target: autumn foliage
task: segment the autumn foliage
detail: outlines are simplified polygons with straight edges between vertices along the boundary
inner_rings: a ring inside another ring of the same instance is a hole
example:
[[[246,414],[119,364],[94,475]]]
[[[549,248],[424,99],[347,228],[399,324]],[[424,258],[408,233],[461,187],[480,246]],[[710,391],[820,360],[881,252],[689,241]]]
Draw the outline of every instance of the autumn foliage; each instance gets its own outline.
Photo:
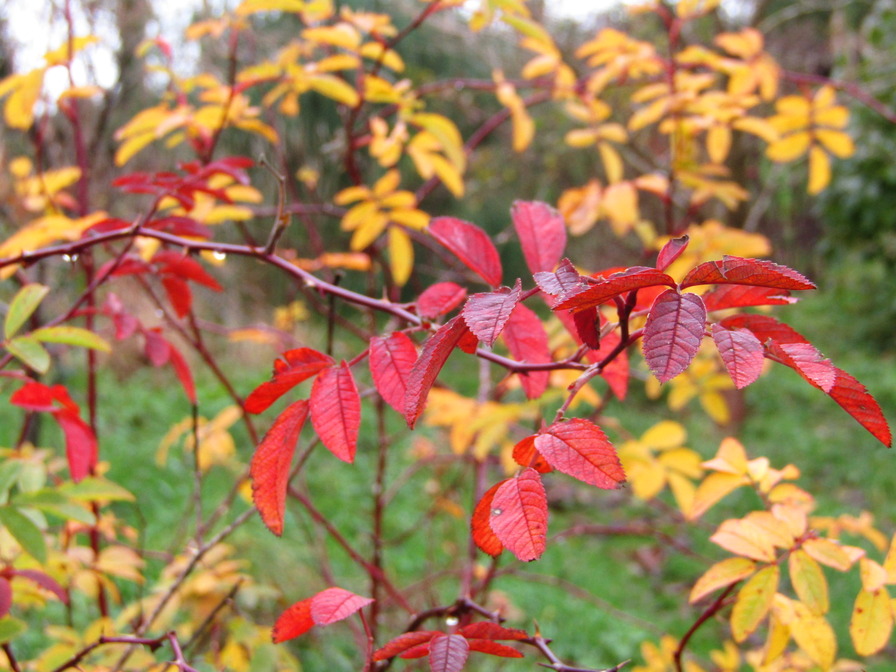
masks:
[[[754,27],[702,35],[717,20],[717,1],[650,2],[630,10],[653,26],[658,44],[606,26],[568,53],[522,2],[421,1],[410,18],[333,7],[327,0],[243,0],[232,12],[193,23],[184,39],[226,43],[230,63],[219,73],[178,74],[174,40],[150,39],[138,51],[166,85],[114,133],[114,153],[104,170],[92,163],[87,132],[103,93],[72,66],[100,37],[74,34],[38,68],[0,80],[6,137],[22,150],[2,157],[9,213],[0,249],[5,298],[1,391],[21,431],[0,462],[0,643],[12,670],[27,670],[254,669],[249,661],[263,650],[273,669],[300,669],[293,640],[318,627],[355,628],[354,669],[383,670],[423,658],[432,672],[459,672],[472,656],[528,659],[558,671],[631,669],[640,672],[859,670],[841,649],[847,641],[859,657],[873,657],[890,643],[894,612],[888,587],[896,583],[896,544],[863,516],[820,516],[796,466],[753,455],[733,436],[702,452],[685,446],[685,428],[655,401],[656,421],[638,438],[609,417],[614,407],[666,390],[672,413],[699,396],[712,422],[728,425],[726,394],[791,369],[886,447],[893,443],[889,424],[871,393],[786,322],[786,307],[817,286],[797,270],[771,261],[767,238],[726,225],[728,214],[756,196],[728,164],[736,148],[758,164],[807,162],[807,192],[816,195],[831,182],[831,161],[854,151],[835,82],[809,80],[780,68]],[[563,662],[556,652],[565,632],[547,632],[490,599],[506,572],[540,559],[564,534],[550,518],[563,482],[622,493],[612,502],[658,502],[693,538],[713,543],[715,555],[677,596],[692,625],[632,650],[627,660]],[[115,515],[114,503],[141,497],[110,480],[102,426],[116,414],[98,402],[97,381],[115,354],[136,343],[137,358],[179,384],[187,418],[161,439],[165,451],[180,442],[193,453],[194,505],[182,548],[164,555],[164,570],[152,577],[134,529]],[[277,615],[239,613],[238,627],[222,625],[247,576],[225,539],[258,516],[279,537],[300,517],[349,558],[356,571],[339,576],[322,566],[319,592],[275,596]],[[486,145],[508,162],[527,153],[542,131],[539,113],[563,122],[564,151],[591,158],[580,184],[549,185],[554,204],[522,192],[508,206],[501,233],[453,214],[474,181],[471,164]],[[432,508],[469,541],[445,566],[403,577],[386,558],[384,521],[395,495],[419,468],[444,478],[443,464],[457,466],[466,504]],[[407,36],[441,22],[511,46],[522,60],[483,78],[417,79],[402,54]],[[364,540],[346,534],[303,485],[304,473],[324,469],[335,486],[347,470],[366,469],[364,504],[347,503],[367,517]],[[243,276],[270,288],[288,286],[290,305],[253,306],[269,323],[213,324],[214,306],[243,300]],[[310,105],[338,122],[330,138],[314,138],[314,158],[289,155],[287,131]],[[860,584],[846,636],[835,633],[828,580],[851,572]],[[628,265],[603,268],[578,243],[599,230],[637,250]],[[203,505],[203,484],[213,464],[229,465],[232,489],[212,506]],[[231,406],[209,420],[196,383],[201,374],[230,396]],[[46,129],[54,123],[68,128],[67,158],[48,164]],[[55,601],[69,613],[43,641],[38,613]],[[687,648],[699,629],[715,628],[718,645],[707,658]],[[235,352],[248,341],[274,368],[248,371]],[[445,569],[456,599],[439,602],[425,586]],[[67,70],[70,87],[54,96],[42,84],[51,67]],[[256,39],[277,20],[296,28],[275,47]],[[737,491],[753,493],[748,514],[734,515],[720,503]],[[485,91],[489,107],[470,115],[454,94]],[[390,471],[407,436],[417,437],[404,478]],[[866,536],[880,555],[840,540],[843,531]],[[61,429],[59,442],[35,429],[46,416]],[[237,447],[232,428],[239,421],[252,446]],[[239,142],[257,155],[227,155]],[[313,324],[295,337],[296,320]]]

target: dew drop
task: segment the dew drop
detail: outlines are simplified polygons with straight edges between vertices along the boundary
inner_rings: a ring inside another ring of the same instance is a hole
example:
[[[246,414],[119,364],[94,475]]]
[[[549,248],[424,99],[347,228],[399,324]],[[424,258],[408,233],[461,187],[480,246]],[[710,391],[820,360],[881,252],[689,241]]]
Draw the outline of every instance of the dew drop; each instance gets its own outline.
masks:
[[[226,259],[227,255],[225,252],[215,250],[212,254],[212,255],[215,260],[222,261]]]
[[[459,622],[458,618],[454,616],[450,616],[446,618],[446,625],[450,627],[456,626]]]

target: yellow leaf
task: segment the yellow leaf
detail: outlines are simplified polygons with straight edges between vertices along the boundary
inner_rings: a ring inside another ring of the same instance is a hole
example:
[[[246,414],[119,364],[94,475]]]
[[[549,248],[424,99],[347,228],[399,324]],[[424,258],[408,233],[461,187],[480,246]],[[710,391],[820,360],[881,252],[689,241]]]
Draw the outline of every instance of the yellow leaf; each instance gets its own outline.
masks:
[[[389,228],[388,237],[389,257],[392,276],[394,281],[397,285],[402,286],[406,283],[410,276],[413,266],[413,248],[409,236],[399,227],[393,226]]]
[[[710,540],[729,551],[735,554],[766,562],[774,562],[776,558],[773,544],[766,531],[758,526],[747,518],[743,519],[733,519],[724,521]]]
[[[712,592],[742,580],[754,573],[756,569],[756,563],[749,559],[741,557],[735,557],[726,559],[711,566],[697,581],[691,591],[689,598],[690,603],[696,602]]]
[[[515,107],[511,110],[512,132],[512,146],[515,152],[522,152],[530,145],[535,133],[535,124],[525,107],[521,105]]]
[[[809,160],[809,176],[808,193],[812,195],[818,194],[829,184],[831,176],[830,160],[827,154],[819,147],[814,146],[810,149]]]
[[[743,445],[736,439],[732,437],[728,437],[723,439],[714,458],[703,463],[704,468],[720,472],[738,475],[746,475],[748,471],[748,464],[746,454]]]
[[[693,508],[695,487],[692,482],[685,477],[678,473],[672,472],[668,472],[667,477],[669,485],[679,509],[686,518],[690,518]]]
[[[811,611],[806,604],[798,602],[793,603],[795,617],[789,624],[790,633],[801,649],[823,670],[829,670],[833,664],[836,656],[836,639],[833,629],[824,617]]]
[[[388,218],[380,212],[376,212],[364,220],[362,224],[355,230],[350,242],[350,249],[353,251],[363,250],[375,241],[385,228],[388,222]]]
[[[757,572],[739,591],[731,613],[731,629],[733,639],[737,642],[741,642],[756,629],[769,612],[778,586],[780,573],[777,565],[771,565]]]
[[[773,611],[769,619],[768,633],[762,659],[764,664],[769,664],[778,658],[783,655],[790,638],[790,626],[783,624]]]
[[[796,159],[805,154],[809,147],[811,138],[808,132],[795,132],[769,145],[766,151],[768,158],[776,162],[788,162]]]
[[[602,210],[608,218],[615,233],[620,236],[626,233],[639,218],[638,197],[637,192],[633,184],[629,182],[621,182],[607,186],[603,193]]]
[[[464,153],[462,136],[453,121],[442,115],[431,113],[416,113],[409,118],[410,122],[424,129],[437,139],[448,160],[456,166],[459,171],[463,171],[466,163],[466,158]]]
[[[607,177],[607,181],[612,184],[621,181],[624,175],[624,166],[621,158],[616,149],[606,142],[598,142],[598,148],[605,171]]]
[[[823,538],[807,539],[801,547],[812,557],[819,562],[825,565],[841,571],[848,571],[852,564],[850,557],[839,544],[831,540]]]
[[[396,72],[402,72],[406,66],[397,52],[385,48],[382,44],[374,42],[368,42],[363,45],[359,51],[360,55],[371,60],[379,61],[386,67]]]
[[[840,158],[846,158],[852,155],[855,150],[854,144],[851,137],[845,133],[831,130],[817,129],[815,135],[819,143],[826,149],[834,155]]]
[[[21,75],[10,75],[0,83],[0,98],[9,94],[4,107],[4,118],[10,127],[24,130],[29,129],[33,122],[34,107],[40,95],[41,89],[43,83],[44,69],[40,68]]]
[[[459,170],[451,163],[440,156],[434,154],[429,156],[436,174],[448,190],[457,198],[461,198],[464,193],[464,186],[463,179]]]
[[[691,514],[691,519],[699,518],[715,504],[729,494],[738,488],[749,483],[746,476],[726,473],[714,473],[709,475],[701,482],[696,491],[694,504]]]
[[[306,3],[304,0],[245,0],[236,9],[237,16],[246,16],[258,12],[273,11],[294,12],[296,13],[304,11]]]
[[[685,428],[678,422],[666,420],[658,423],[646,430],[642,436],[641,441],[651,447],[661,450],[669,449],[679,447],[686,441],[687,435]]]
[[[763,531],[766,537],[773,545],[783,549],[788,549],[792,547],[795,541],[793,535],[775,516],[768,512],[764,511],[754,511],[746,516],[744,520],[750,523]]]
[[[711,161],[718,164],[723,163],[729,154],[731,143],[731,132],[729,127],[721,126],[714,126],[708,131],[706,141],[707,151]]]
[[[887,573],[887,583],[889,584],[896,583],[896,534],[894,534],[883,565],[884,568]]]
[[[884,647],[889,639],[893,624],[893,615],[890,602],[890,596],[885,588],[880,588],[873,592],[863,590],[858,594],[850,622],[850,634],[856,651],[859,655],[867,656],[875,654]]]
[[[309,83],[312,89],[338,102],[346,105],[350,107],[356,107],[360,101],[360,97],[357,91],[343,80],[332,75],[320,74],[310,78]]]
[[[827,613],[829,607],[828,586],[820,565],[802,549],[797,549],[790,554],[788,561],[789,572],[792,585],[798,597],[812,613],[820,615]]]
[[[778,134],[774,127],[766,120],[754,117],[743,117],[732,122],[732,126],[734,129],[749,133],[758,137],[769,143],[776,142],[779,138]]]
[[[357,30],[349,24],[345,23],[340,23],[336,25],[316,27],[303,30],[301,34],[304,39],[320,44],[324,44],[334,46],[341,47],[350,51],[356,51],[361,43],[361,37]]]
[[[873,592],[883,587],[887,583],[888,577],[887,571],[878,563],[866,557],[860,559],[860,575],[863,589],[868,592]]]

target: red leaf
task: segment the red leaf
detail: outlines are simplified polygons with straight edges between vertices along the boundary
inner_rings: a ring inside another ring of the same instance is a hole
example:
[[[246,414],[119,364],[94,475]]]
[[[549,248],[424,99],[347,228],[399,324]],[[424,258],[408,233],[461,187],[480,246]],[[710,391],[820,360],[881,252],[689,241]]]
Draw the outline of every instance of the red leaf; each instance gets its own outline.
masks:
[[[78,482],[91,473],[98,460],[98,450],[97,441],[93,431],[76,412],[69,410],[61,410],[53,414],[63,431],[65,439],[67,460],[72,480]]]
[[[614,447],[601,429],[589,421],[579,418],[552,424],[537,435],[534,441],[535,448],[555,469],[596,487],[607,489],[615,489],[625,481],[625,473]]]
[[[481,621],[463,626],[458,629],[457,633],[469,639],[512,640],[518,641],[527,639],[530,636],[525,631],[518,629],[505,627],[490,621]]]
[[[371,603],[373,599],[360,596],[338,587],[331,587],[315,595],[311,600],[311,616],[315,623],[322,626],[331,624],[344,619]]]
[[[300,433],[308,414],[308,401],[300,400],[290,405],[279,415],[258,446],[251,461],[250,470],[253,492],[253,501],[267,527],[278,537],[282,534],[287,489],[290,467]]]
[[[775,288],[750,286],[746,285],[721,285],[715,289],[702,295],[707,312],[732,308],[769,305],[782,305],[796,303],[798,299],[790,296],[788,291]]]
[[[631,267],[624,271],[615,273],[604,279],[600,279],[586,290],[561,301],[553,307],[554,310],[571,309],[580,310],[599,305],[620,294],[647,287],[666,285],[673,287],[677,285],[671,277],[654,268],[644,267]]]
[[[190,368],[185,359],[178,349],[170,344],[170,360],[172,367],[182,386],[189,401],[195,405],[197,402],[194,380]]]
[[[449,356],[465,334],[469,334],[469,330],[461,315],[457,315],[443,325],[424,342],[421,353],[414,365],[408,378],[404,412],[408,427],[413,428],[425,406],[428,393]]]
[[[510,212],[528,268],[533,273],[553,270],[562,257],[567,242],[566,229],[562,214],[543,202],[533,202],[515,201]]]
[[[10,403],[30,411],[39,412],[54,412],[60,409],[54,402],[67,399],[72,403],[65,388],[59,384],[51,387],[35,381],[29,381],[13,393],[10,399]]]
[[[767,260],[751,259],[725,255],[721,261],[711,261],[700,264],[689,272],[680,285],[681,289],[696,285],[707,284],[738,284],[776,288],[790,290],[802,290],[815,289],[816,285],[794,270]]]
[[[313,384],[309,403],[312,424],[325,447],[341,460],[351,464],[354,460],[360,424],[361,407],[359,394],[349,366],[343,361],[339,366],[326,369],[319,374]]]
[[[590,348],[596,350],[600,348],[600,333],[598,328],[599,320],[597,307],[593,306],[573,313],[573,319],[576,331],[582,342]]]
[[[422,317],[432,319],[449,312],[459,305],[466,296],[466,289],[452,282],[441,282],[433,285],[426,289],[419,297],[417,301],[417,311]]]
[[[190,312],[192,304],[192,293],[187,282],[183,278],[165,275],[161,280],[164,289],[175,312],[178,317],[184,317]]]
[[[789,326],[780,322],[775,318],[763,315],[747,314],[739,314],[721,320],[719,324],[727,329],[746,329],[752,332],[760,342],[765,343],[770,340],[780,344],[787,343],[808,343],[807,339]]]
[[[849,374],[836,368],[836,380],[829,394],[840,406],[882,443],[888,447],[892,447],[892,436],[891,431],[879,405],[873,397],[861,383]]]
[[[546,271],[535,273],[533,277],[536,283],[543,292],[560,300],[573,296],[587,289],[590,285],[583,275],[582,277],[569,260],[564,257],[555,271],[551,272]]]
[[[711,328],[712,336],[722,360],[737,389],[741,389],[756,381],[761,373],[764,360],[764,349],[761,343],[751,331],[743,329],[731,330],[725,328],[718,324],[713,324]]]
[[[503,273],[499,255],[488,234],[476,225],[453,217],[437,217],[430,221],[428,231],[436,240],[453,253],[469,268],[475,272],[491,286],[496,286],[500,284]]]
[[[469,655],[469,645],[466,639],[459,635],[452,635],[444,634],[433,638],[429,645],[429,663],[431,672],[459,672],[464,666]]]
[[[541,473],[549,473],[554,469],[535,448],[535,440],[536,436],[532,435],[525,438],[515,444],[512,454],[514,461],[521,466],[526,467],[530,467]]]
[[[768,356],[773,359],[794,369],[806,380],[825,392],[830,393],[837,377],[837,370],[829,360],[825,358],[814,346],[808,343],[792,343],[778,344],[772,341],[766,344]]]
[[[658,297],[652,306],[645,325],[643,337],[643,353],[650,369],[662,384],[681,373],[687,368],[699,349],[704,332],[706,312],[700,297],[691,293],[680,294],[674,290],[668,290]]]
[[[436,635],[445,634],[440,631],[413,631],[398,636],[376,651],[373,656],[373,661],[379,661],[388,659],[400,654],[410,649],[429,642]]]
[[[158,266],[161,273],[178,278],[195,282],[216,291],[220,291],[223,289],[214,277],[208,274],[199,262],[192,258],[171,250],[162,250],[153,256],[151,263]]]
[[[530,468],[526,468],[515,478],[508,479],[496,491],[493,497],[489,522],[491,527],[503,545],[522,561],[531,561],[539,558],[545,549],[548,513],[546,494],[538,472]]]
[[[311,602],[313,597],[296,603],[283,612],[274,625],[272,632],[273,643],[280,643],[299,636],[311,629],[316,624],[311,616]]]
[[[369,365],[374,384],[383,399],[396,411],[403,414],[407,383],[410,372],[417,358],[417,351],[414,343],[404,332],[395,332],[388,336],[371,338],[369,354]]]
[[[67,604],[69,601],[68,595],[56,580],[43,572],[38,570],[31,570],[27,569],[19,570],[15,569],[11,571],[11,575],[26,578],[42,588],[52,593],[61,601]]]
[[[656,268],[661,271],[666,269],[672,263],[684,252],[688,245],[689,241],[689,237],[685,235],[678,238],[674,238],[668,241],[659,252],[656,264]]]
[[[551,361],[551,353],[547,336],[543,324],[536,314],[522,303],[517,303],[504,327],[502,336],[513,358],[520,362],[533,363],[545,363]],[[520,374],[520,381],[527,398],[536,399],[544,393],[549,383],[549,371],[531,371]]]
[[[461,313],[469,329],[481,341],[491,347],[503,329],[513,310],[520,300],[521,288],[521,280],[517,279],[513,289],[503,287],[493,292],[475,294],[469,297]]]
[[[500,644],[491,640],[483,639],[467,639],[470,651],[477,651],[492,655],[509,658],[520,658],[524,657],[522,653],[511,647],[506,645]]]
[[[259,414],[264,411],[280,397],[296,385],[313,376],[334,363],[331,357],[310,348],[299,348],[282,353],[282,359],[275,361],[272,380],[264,383],[259,386],[250,394],[245,403],[246,412]]]
[[[10,583],[6,578],[0,577],[0,618],[5,617],[10,611],[12,604],[12,588]]]
[[[492,502],[496,491],[508,480],[503,480],[493,486],[481,497],[474,510],[471,520],[471,528],[472,538],[477,547],[488,555],[497,556],[503,551],[503,545],[490,526],[490,520],[492,509]]]
[[[144,349],[145,355],[153,366],[160,367],[166,364],[170,358],[171,347],[169,342],[162,336],[161,329],[157,327],[142,332],[145,340]]]
[[[163,231],[182,237],[188,237],[202,239],[210,239],[213,235],[212,230],[206,226],[189,217],[181,216],[168,216],[150,221],[144,228]]]
[[[416,659],[424,657],[429,653],[430,647],[429,641],[427,642],[408,649],[401,654],[399,658],[406,659]]]

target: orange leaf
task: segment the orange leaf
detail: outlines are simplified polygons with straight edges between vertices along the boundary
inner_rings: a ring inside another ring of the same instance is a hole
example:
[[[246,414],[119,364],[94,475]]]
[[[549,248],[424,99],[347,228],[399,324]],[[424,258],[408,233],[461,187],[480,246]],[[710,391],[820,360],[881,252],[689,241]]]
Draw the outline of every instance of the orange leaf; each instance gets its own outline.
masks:
[[[697,581],[691,591],[689,598],[690,603],[696,602],[717,589],[731,585],[746,578],[756,571],[756,563],[746,558],[735,557],[726,559],[711,566]]]
[[[286,493],[290,466],[298,438],[308,413],[308,402],[300,399],[285,409],[278,417],[259,445],[251,461],[250,469],[253,491],[253,501],[267,527],[278,536],[282,535]]]

